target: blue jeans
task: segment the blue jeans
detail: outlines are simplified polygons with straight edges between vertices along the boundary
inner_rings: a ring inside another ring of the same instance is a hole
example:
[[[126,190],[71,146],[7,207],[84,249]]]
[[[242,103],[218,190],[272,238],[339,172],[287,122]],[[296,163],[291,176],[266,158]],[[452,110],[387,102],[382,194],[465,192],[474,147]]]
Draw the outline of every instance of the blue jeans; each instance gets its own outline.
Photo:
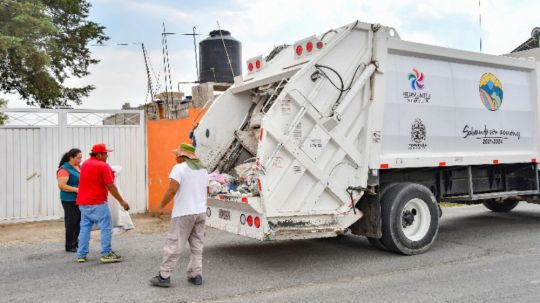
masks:
[[[112,223],[110,211],[107,202],[103,204],[84,206],[79,206],[81,214],[80,228],[79,241],[79,245],[77,253],[77,257],[86,257],[89,251],[90,234],[94,224],[98,225],[101,231],[100,232],[101,244],[102,248],[101,255],[104,256],[108,254],[112,251],[111,245],[112,231]]]

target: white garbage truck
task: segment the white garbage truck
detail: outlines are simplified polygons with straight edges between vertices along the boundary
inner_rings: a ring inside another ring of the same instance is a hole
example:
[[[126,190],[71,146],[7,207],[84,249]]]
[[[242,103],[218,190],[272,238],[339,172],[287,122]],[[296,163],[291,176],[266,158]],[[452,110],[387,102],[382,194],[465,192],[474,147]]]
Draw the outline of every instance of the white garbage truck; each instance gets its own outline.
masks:
[[[300,239],[338,236],[350,230],[353,234],[365,236],[378,248],[407,255],[422,253],[430,247],[437,236],[441,211],[438,202],[456,202],[468,204],[484,204],[488,209],[498,212],[510,211],[520,201],[535,202],[539,192],[537,164],[539,145],[539,64],[533,59],[483,54],[404,41],[393,28],[358,22],[303,39],[292,44],[278,46],[266,57],[260,56],[247,60],[247,74],[236,77],[234,85],[215,100],[192,133],[198,154],[211,171],[227,174],[228,184],[218,187],[208,199],[207,226],[261,240]]]

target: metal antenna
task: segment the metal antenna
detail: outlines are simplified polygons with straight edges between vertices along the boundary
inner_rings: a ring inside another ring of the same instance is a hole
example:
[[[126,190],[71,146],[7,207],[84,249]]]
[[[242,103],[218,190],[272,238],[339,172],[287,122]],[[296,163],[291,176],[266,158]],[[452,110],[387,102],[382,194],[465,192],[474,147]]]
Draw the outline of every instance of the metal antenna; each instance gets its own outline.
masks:
[[[482,17],[481,4],[481,0],[478,1],[479,9],[479,19],[480,35],[479,44],[480,52],[482,52]]]
[[[197,35],[195,31],[196,31],[196,27],[194,25],[193,30],[193,39],[195,55],[195,60],[197,76],[197,82],[199,82],[199,76],[198,59],[197,52],[196,39],[196,35]]]
[[[162,51],[163,59],[164,71],[165,91],[165,100],[168,104],[168,96],[167,77],[167,64],[165,48],[165,41],[166,33],[165,28],[165,24],[163,21],[162,45]]]
[[[148,60],[147,56],[148,57],[146,49],[144,43],[141,43],[146,70],[147,76],[148,86],[148,90],[150,94],[151,98],[151,101],[154,101],[154,96],[152,83]]]
[[[171,94],[170,98],[167,98],[168,102],[167,105],[170,109],[171,108],[174,100],[172,93],[173,93],[173,89],[171,76],[170,65],[168,49],[167,37],[166,37],[168,33],[165,32],[165,26],[164,28],[164,34],[165,48],[167,64],[168,77],[170,90]],[[165,25],[165,23],[163,23],[164,27]],[[169,102],[170,99],[170,104]]]
[[[228,61],[232,75],[232,76],[234,80],[235,75],[234,72],[229,55],[225,43],[220,26],[219,21],[217,21],[218,29],[220,33],[221,38],[225,51]]]

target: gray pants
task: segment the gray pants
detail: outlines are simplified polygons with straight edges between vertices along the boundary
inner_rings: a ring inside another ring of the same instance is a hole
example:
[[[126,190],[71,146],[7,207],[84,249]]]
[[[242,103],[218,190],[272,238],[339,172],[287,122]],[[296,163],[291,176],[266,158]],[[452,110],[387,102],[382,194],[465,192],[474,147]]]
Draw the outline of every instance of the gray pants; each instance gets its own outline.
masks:
[[[187,274],[188,278],[194,277],[198,275],[202,275],[202,264],[203,242],[206,214],[202,214],[190,215],[173,218],[171,224],[163,251],[163,259],[160,268],[160,275],[164,278],[170,277],[180,257],[184,245],[189,242],[191,253],[190,261],[187,268]]]

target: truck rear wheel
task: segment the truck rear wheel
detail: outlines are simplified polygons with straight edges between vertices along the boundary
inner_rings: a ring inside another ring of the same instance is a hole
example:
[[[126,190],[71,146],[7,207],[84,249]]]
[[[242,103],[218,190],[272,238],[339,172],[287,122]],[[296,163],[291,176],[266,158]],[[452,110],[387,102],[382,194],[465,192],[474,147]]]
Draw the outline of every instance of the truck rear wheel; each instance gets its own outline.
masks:
[[[439,211],[435,198],[430,190],[422,185],[411,183],[401,183],[391,188],[381,199],[382,223],[382,235],[381,242],[386,249],[405,255],[412,255],[422,253],[429,249],[437,235],[439,226]]]
[[[508,212],[515,208],[518,205],[519,201],[511,200],[498,201],[494,199],[484,200],[483,204],[485,207],[494,212]]]

